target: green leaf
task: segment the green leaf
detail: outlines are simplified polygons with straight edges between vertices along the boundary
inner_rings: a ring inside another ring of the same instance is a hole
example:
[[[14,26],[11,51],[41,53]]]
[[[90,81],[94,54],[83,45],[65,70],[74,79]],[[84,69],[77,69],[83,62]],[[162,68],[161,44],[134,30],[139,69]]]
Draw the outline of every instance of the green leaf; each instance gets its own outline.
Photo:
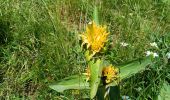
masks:
[[[165,81],[160,91],[160,94],[158,96],[158,100],[170,100],[170,85],[166,82]]]
[[[90,97],[91,99],[94,98],[97,92],[98,87],[100,83],[102,71],[103,65],[102,67],[102,62],[99,58],[94,64],[94,61],[89,62],[91,76],[90,77]]]
[[[86,82],[86,80],[85,82],[86,76],[82,75],[76,75],[68,77],[55,84],[51,85],[50,84],[50,89],[51,88],[59,92],[63,92],[64,90],[71,89],[90,89],[90,97],[93,98],[95,96],[100,83],[100,79],[102,72],[103,65],[104,65],[103,61],[99,59],[94,64],[94,61],[89,62],[91,74],[91,77],[90,82]],[[150,64],[151,63],[151,59],[149,58],[143,58],[145,59],[136,60],[132,62],[125,65],[123,65],[119,66],[120,70],[120,80],[122,80],[142,71],[145,70],[146,66]],[[118,85],[114,82],[112,82],[112,83],[107,86],[113,86]],[[92,87],[89,87],[89,83],[90,83],[90,86]]]
[[[120,71],[119,78],[120,76],[120,81],[127,78],[131,77],[131,76],[143,71],[144,71],[147,65],[151,64],[151,62],[152,62],[150,57],[148,57],[141,59],[132,61],[129,63],[119,66],[118,66]],[[116,86],[117,85],[116,82],[113,81],[113,82],[107,85],[108,86]]]
[[[147,65],[151,64],[151,59],[152,58],[148,57],[147,58],[136,60],[128,64],[121,66],[119,66],[120,70],[120,80],[122,80],[126,78],[128,78],[137,73],[144,71]]]
[[[82,75],[81,76],[79,75],[75,75],[73,76],[72,76],[65,78],[59,82],[55,84],[48,86],[51,88],[57,91],[58,92],[63,92],[64,90],[73,89],[89,89],[89,83],[85,81],[86,76]]]
[[[94,8],[93,15],[93,19],[96,24],[99,25],[98,12],[96,5]]]

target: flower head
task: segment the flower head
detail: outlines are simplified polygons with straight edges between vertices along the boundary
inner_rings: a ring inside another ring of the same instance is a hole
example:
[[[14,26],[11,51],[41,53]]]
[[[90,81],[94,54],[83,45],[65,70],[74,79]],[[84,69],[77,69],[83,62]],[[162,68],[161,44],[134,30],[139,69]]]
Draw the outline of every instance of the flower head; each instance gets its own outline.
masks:
[[[114,67],[111,65],[109,66],[104,68],[102,72],[103,77],[105,77],[105,83],[109,83],[113,81],[113,80],[118,78],[118,69]]]
[[[150,55],[154,57],[152,58],[158,57],[160,56],[156,53],[151,51],[146,51],[145,54],[146,52],[146,56],[150,56]]]
[[[86,75],[86,82],[89,81],[91,73],[90,75],[90,68],[88,66],[85,73],[82,74]]]
[[[169,60],[170,58],[170,53],[169,51],[166,55]]]
[[[104,43],[107,41],[107,37],[109,33],[107,33],[106,28],[106,26],[103,27],[103,26],[96,25],[95,22],[91,22],[91,23],[87,25],[86,30],[81,36],[82,37],[82,41],[83,41],[82,45],[87,44],[87,48],[91,48],[89,49],[94,53],[96,53],[100,51],[102,47],[103,48],[104,47]]]
[[[150,51],[146,51],[145,54],[146,52],[146,56],[150,56],[152,52]]]
[[[131,100],[129,96],[124,95],[123,97],[122,95],[122,100]]]
[[[151,46],[157,48],[158,48],[158,46],[156,42],[152,42],[154,43],[150,43]]]
[[[153,57],[156,58],[154,57],[158,57],[160,56],[156,53],[153,53]]]
[[[128,43],[123,42],[119,43],[121,44],[121,46],[125,47],[129,45]]]

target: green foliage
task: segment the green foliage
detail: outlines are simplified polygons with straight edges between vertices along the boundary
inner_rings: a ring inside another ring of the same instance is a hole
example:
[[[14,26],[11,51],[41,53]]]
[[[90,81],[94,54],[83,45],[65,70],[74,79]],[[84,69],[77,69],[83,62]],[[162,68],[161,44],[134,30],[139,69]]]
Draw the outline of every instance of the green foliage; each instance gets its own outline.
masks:
[[[119,86],[112,86],[108,88],[104,87],[106,86],[103,86],[99,87],[98,91],[96,97],[97,95],[97,100],[107,100],[105,99],[112,100],[120,100],[120,90]]]
[[[118,85],[114,82],[109,84],[105,86],[100,86],[100,82],[101,78],[103,62],[102,60],[98,59],[94,64],[94,61],[90,61],[89,65],[90,67],[91,75],[89,85],[87,81],[86,83],[85,80],[87,77],[83,75],[80,76],[78,75],[71,76],[64,79],[59,82],[54,84],[55,85],[50,85],[50,89],[51,88],[59,92],[63,92],[64,90],[73,89],[90,89],[90,97],[91,99],[95,97],[97,92],[97,97],[100,98],[102,97],[104,99],[105,92],[106,90],[107,92],[106,87],[111,86],[110,89],[111,92],[107,94],[109,94],[110,95],[109,98],[113,98],[113,96],[111,94],[117,93],[113,91],[116,88],[112,87]],[[151,59],[149,56],[148,58],[140,59],[141,60],[136,60],[130,63],[123,65],[119,67],[120,69],[120,80],[124,80],[132,76],[133,75],[138,73],[146,69],[146,68],[150,63],[151,65]],[[131,69],[128,68],[133,68],[133,70]],[[99,87],[99,91],[98,89]]]
[[[81,76],[79,75],[73,75],[75,76],[71,76],[66,78],[62,80],[61,81],[61,82],[56,83],[58,84],[55,83],[54,85],[50,85],[49,87],[59,92],[63,92],[64,90],[73,89],[89,89],[89,83],[85,81],[86,79],[86,77],[82,75]]]
[[[85,29],[86,24],[92,19],[93,15],[94,3],[98,8],[100,24],[106,24],[110,33],[109,41],[107,45],[107,49],[104,53],[106,57],[103,59],[106,59],[114,65],[120,65],[136,59],[144,57],[147,50],[153,50],[159,54],[159,58],[156,58],[147,70],[143,71],[139,71],[140,73],[135,73],[128,70],[136,71],[135,67],[131,68],[129,66],[127,71],[131,77],[121,82],[121,95],[127,95],[132,99],[137,99],[144,100],[153,99],[154,95],[158,95],[162,84],[165,80],[169,82],[168,74],[170,73],[169,68],[169,61],[166,57],[166,53],[169,52],[170,42],[170,5],[169,0],[94,0],[0,0],[1,7],[0,12],[0,87],[0,99],[10,100],[11,99],[30,99],[35,100],[58,99],[56,100],[65,99],[79,99],[79,96],[77,97],[71,94],[71,90],[62,94],[57,93],[49,88],[48,87],[49,84],[62,79],[68,76],[79,73],[84,72],[86,64],[85,59],[81,51],[78,34]],[[158,49],[152,49],[148,43],[155,42],[159,45]],[[125,42],[129,44],[127,47],[122,47],[119,42]],[[123,76],[127,76],[124,73]]]
[[[170,85],[166,82],[164,82],[162,87],[160,91],[160,95],[158,95],[158,100],[169,100],[170,98]]]
[[[99,84],[100,84],[102,72],[103,66],[102,65],[103,61],[99,59],[94,63],[92,60],[90,63],[89,62],[91,76],[90,77],[90,83],[89,81],[90,87],[90,97],[91,99],[94,98],[97,92]]]
[[[120,69],[120,80],[122,80],[130,77],[135,74],[139,73],[145,70],[146,69],[146,65],[147,67],[150,63],[151,65],[151,59],[149,56],[148,58],[142,59],[137,60],[125,65],[123,65],[119,67]]]

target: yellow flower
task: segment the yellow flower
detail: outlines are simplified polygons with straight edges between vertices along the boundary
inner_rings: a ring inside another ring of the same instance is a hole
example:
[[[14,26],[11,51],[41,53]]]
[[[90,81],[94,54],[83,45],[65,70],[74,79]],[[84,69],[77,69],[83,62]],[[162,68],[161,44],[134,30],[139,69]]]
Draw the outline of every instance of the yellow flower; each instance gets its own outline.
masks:
[[[95,54],[95,53],[100,51],[102,47],[103,48],[104,47],[104,43],[107,41],[107,37],[109,33],[107,33],[106,28],[106,26],[100,26],[95,24],[95,22],[91,22],[93,23],[87,25],[86,30],[81,36],[82,37],[82,41],[83,41],[82,45],[87,44],[87,48],[90,48],[91,51]]]
[[[89,81],[90,77],[90,69],[91,68],[87,67],[86,71],[87,72],[82,74],[86,75],[87,79],[86,77],[86,82]]]
[[[103,78],[104,76],[105,78],[105,83],[109,83],[118,78],[118,68],[116,68],[111,65],[107,66],[109,67],[104,67],[102,71]]]

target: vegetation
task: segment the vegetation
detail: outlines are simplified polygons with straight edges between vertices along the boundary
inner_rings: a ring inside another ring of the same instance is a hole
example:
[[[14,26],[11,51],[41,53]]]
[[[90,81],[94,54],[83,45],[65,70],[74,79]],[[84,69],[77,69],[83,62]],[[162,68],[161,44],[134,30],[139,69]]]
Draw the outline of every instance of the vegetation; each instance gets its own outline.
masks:
[[[164,95],[165,91],[168,95],[169,91],[170,74],[170,57],[168,56],[170,52],[170,0],[0,0],[0,77],[0,99],[11,100],[15,99],[42,100],[50,99],[65,100],[70,100],[81,99],[89,96],[89,92],[85,90],[81,91],[77,90],[71,90],[60,93],[55,91],[48,86],[64,78],[72,75],[84,73],[88,63],[84,55],[85,51],[82,51],[81,43],[83,42],[79,36],[86,30],[87,23],[93,20],[93,9],[96,5],[98,8],[99,20],[101,25],[106,25],[109,33],[108,40],[102,51],[105,60],[109,61],[113,65],[119,67],[141,59],[149,55],[152,55],[152,63],[144,67],[145,69],[136,74],[135,72],[129,77],[120,81],[120,94],[122,98],[135,100],[137,99],[141,100],[156,99],[163,100],[163,98],[169,100],[167,95]],[[126,66],[127,72],[134,71],[135,66]]]

